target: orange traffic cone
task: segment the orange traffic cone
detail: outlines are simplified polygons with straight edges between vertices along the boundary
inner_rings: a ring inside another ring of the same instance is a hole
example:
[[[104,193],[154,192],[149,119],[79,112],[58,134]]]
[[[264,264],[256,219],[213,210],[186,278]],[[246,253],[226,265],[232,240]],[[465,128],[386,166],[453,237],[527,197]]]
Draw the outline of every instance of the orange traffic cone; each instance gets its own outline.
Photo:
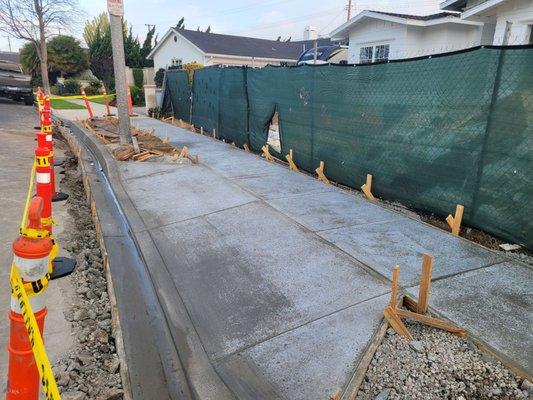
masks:
[[[19,238],[13,243],[14,263],[20,272],[27,293],[31,291],[30,303],[36,319],[39,330],[43,335],[45,318],[47,312],[44,295],[46,290],[49,277],[50,263],[49,257],[53,247],[52,240],[41,226],[41,219],[43,207],[43,199],[35,196],[30,203],[28,215],[29,222],[25,234],[21,234]],[[12,297],[11,302],[11,309],[9,314],[10,324],[10,336],[8,344],[9,358],[6,400],[38,400],[40,380],[29,337],[18,300]]]

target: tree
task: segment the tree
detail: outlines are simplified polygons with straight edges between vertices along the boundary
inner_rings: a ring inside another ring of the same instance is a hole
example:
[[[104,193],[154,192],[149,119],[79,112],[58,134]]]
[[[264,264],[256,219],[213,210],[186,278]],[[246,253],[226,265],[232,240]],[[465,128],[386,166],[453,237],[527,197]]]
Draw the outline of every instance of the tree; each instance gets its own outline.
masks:
[[[185,18],[183,17],[182,16],[175,27],[176,30],[183,29],[185,29],[185,23],[184,25]]]
[[[126,31],[124,28],[124,49],[125,53],[126,65],[132,68],[139,68],[143,67],[144,59],[141,54],[141,47],[138,38],[133,36],[131,25],[126,36]]]
[[[68,26],[78,14],[77,9],[77,0],[0,0],[0,31],[12,37],[28,41],[34,45],[40,61],[40,66],[43,83],[43,88],[46,93],[50,93],[50,88],[48,74],[48,57],[46,44],[46,40],[50,35],[50,29],[54,26]]]
[[[20,58],[22,67],[25,73],[31,75],[34,77],[40,74],[40,62],[36,47],[32,42],[26,42],[23,46],[20,51]]]
[[[62,35],[51,38],[47,44],[49,59],[49,66],[51,70],[55,70],[59,72],[61,77],[70,76],[86,70],[88,67],[88,61],[87,56],[81,47],[79,41],[72,37],[73,36]]]
[[[110,89],[115,86],[113,84],[113,61],[111,41],[111,32],[107,13],[103,12],[92,20],[86,22],[84,30],[83,36],[89,48],[89,59],[91,71],[95,74],[96,77],[104,82],[106,88]]]
[[[149,29],[146,37],[140,50],[140,53],[144,67],[154,67],[153,60],[148,60],[147,57],[151,51],[152,49],[152,43],[155,33],[155,26],[152,27],[154,28]]]
[[[211,33],[211,26],[209,25],[205,32],[207,33]]]

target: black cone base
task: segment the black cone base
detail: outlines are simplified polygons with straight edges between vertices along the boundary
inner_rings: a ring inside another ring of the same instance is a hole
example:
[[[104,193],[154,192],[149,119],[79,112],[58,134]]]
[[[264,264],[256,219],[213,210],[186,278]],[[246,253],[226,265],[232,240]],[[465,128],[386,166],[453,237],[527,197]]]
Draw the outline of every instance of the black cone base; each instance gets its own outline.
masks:
[[[69,195],[65,193],[61,192],[56,192],[53,197],[52,200],[52,202],[55,202],[64,201],[68,199]]]
[[[53,271],[51,275],[51,280],[53,280],[66,276],[70,275],[74,270],[76,266],[76,260],[70,258],[64,257],[56,257],[53,261]]]

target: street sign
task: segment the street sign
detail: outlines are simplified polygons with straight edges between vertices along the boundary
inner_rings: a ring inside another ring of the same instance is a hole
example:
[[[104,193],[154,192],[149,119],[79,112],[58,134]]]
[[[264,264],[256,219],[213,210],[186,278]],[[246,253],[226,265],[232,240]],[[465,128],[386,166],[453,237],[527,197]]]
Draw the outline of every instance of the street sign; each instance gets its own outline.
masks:
[[[124,7],[123,0],[107,0],[107,4],[108,12],[112,15],[119,16],[123,16],[124,14]]]

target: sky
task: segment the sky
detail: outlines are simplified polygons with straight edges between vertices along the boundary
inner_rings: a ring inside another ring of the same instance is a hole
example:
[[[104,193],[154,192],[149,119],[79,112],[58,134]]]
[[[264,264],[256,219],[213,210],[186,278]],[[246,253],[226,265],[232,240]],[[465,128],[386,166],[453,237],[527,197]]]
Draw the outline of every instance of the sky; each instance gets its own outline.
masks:
[[[279,36],[285,39],[292,36],[292,40],[301,40],[305,26],[315,26],[320,36],[326,36],[339,25],[346,21],[348,0],[226,0],[222,1],[210,0],[181,1],[176,0],[124,0],[125,8],[125,18],[133,26],[133,32],[143,40],[147,30],[146,24],[155,25],[160,37],[183,16],[185,17],[185,28],[195,29],[199,27],[204,30],[210,25],[212,32],[264,38],[275,40]],[[439,12],[439,4],[441,0],[353,0],[352,16],[365,9],[369,9],[419,15],[429,14]],[[62,27],[61,34],[69,33],[82,40],[81,34],[85,21],[106,10],[106,0],[78,1],[82,10],[79,22],[67,31]],[[9,47],[7,38],[3,36],[0,39],[0,50],[8,51]],[[11,39],[12,51],[17,51],[23,42]]]

